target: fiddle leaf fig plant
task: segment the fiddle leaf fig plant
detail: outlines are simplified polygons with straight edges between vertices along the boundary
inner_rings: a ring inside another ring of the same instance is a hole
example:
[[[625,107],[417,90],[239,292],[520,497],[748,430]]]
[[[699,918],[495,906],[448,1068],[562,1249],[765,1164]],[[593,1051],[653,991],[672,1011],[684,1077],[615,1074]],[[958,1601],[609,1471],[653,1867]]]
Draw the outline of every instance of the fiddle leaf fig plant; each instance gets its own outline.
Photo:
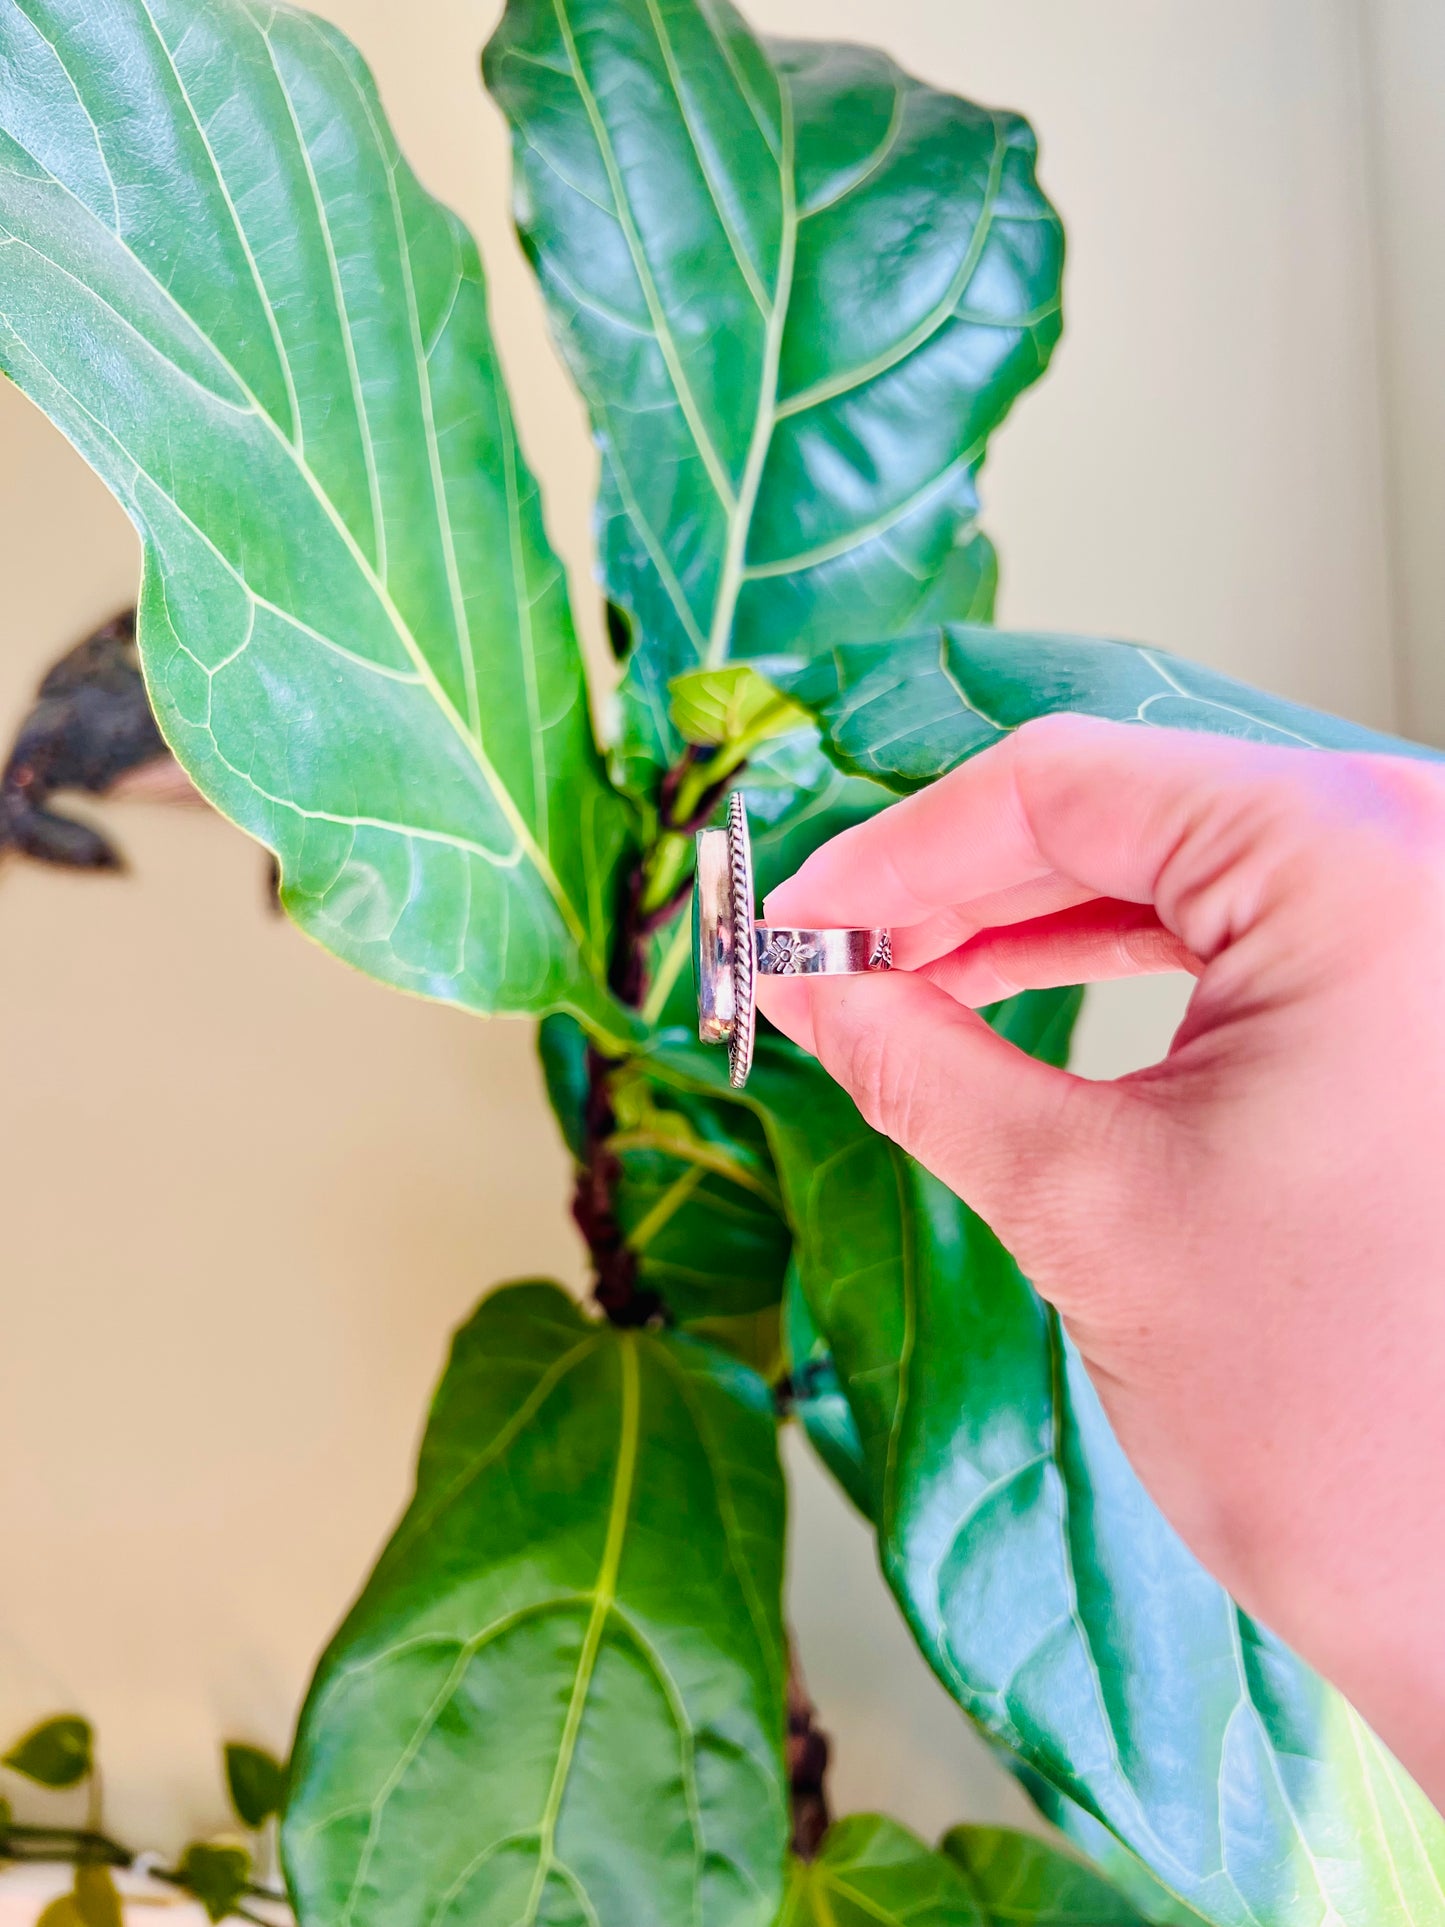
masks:
[[[533,1014],[596,1286],[589,1310],[539,1280],[493,1292],[457,1336],[424,1433],[414,1499],[318,1665],[288,1764],[233,1758],[236,1805],[254,1827],[282,1802],[286,1880],[305,1927],[853,1927],[853,1923],[1361,1927],[1445,1905],[1445,1824],[1340,1698],[1229,1600],[1183,1549],[1131,1474],[1060,1323],[968,1206],[871,1130],[810,1060],[768,1036],[745,1094],[695,1039],[687,965],[690,837],[742,783],[764,889],[828,837],[1048,709],[1406,754],[1409,750],[1149,650],[994,630],[997,559],[978,523],[978,476],[991,437],[1061,336],[1063,239],[1024,120],[943,94],[868,49],[762,38],[723,0],[508,0],[483,65],[513,135],[517,224],[603,458],[596,550],[621,689],[589,688],[563,576],[513,423],[473,240],[411,175],[355,49],[305,12],[231,0],[0,0],[0,365],[106,479],[143,540],[137,648],[155,723],[193,785],[274,854],[287,913],[333,953],[385,982],[484,1014]],[[938,1679],[1073,1847],[962,1826],[931,1848],[890,1815],[827,1820],[822,1743],[785,1636],[779,1424],[795,1418],[876,1533],[882,1572]],[[6,775],[27,808],[73,772],[99,789],[118,763],[69,742],[79,659],[44,730],[45,768]],[[1029,993],[988,1014],[1019,1047],[1063,1063],[1080,994]],[[214,1910],[241,1904],[248,1871],[213,1852],[191,1870]]]

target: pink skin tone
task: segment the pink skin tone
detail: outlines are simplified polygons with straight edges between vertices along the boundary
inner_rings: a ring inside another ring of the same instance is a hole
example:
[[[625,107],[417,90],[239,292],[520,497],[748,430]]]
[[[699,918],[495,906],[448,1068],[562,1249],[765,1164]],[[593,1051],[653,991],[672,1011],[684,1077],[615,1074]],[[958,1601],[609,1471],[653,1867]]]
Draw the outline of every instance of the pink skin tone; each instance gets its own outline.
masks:
[[[1340,1686],[1439,1806],[1445,1807],[1445,949],[1445,767],[1260,746],[1059,716],[1031,724],[934,785],[827,844],[766,900],[769,920],[803,926],[893,925],[897,970],[887,977],[759,981],[761,1009],[845,1086],[868,1121],[903,1145],[989,1222],[1068,1323],[1136,1471],[1195,1553],[1239,1600]],[[1196,976],[1190,1008],[1164,1062],[1108,1084],[1034,1063],[994,1035],[973,1011],[1014,991],[1168,969]]]

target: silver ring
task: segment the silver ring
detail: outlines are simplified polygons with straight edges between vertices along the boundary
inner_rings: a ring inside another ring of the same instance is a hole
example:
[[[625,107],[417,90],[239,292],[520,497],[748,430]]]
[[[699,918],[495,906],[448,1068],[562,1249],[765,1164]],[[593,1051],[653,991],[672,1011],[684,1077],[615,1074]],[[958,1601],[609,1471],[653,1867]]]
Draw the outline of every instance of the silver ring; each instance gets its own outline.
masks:
[[[696,835],[696,872],[693,905],[694,956],[701,1041],[728,1044],[731,1085],[742,1089],[752,1065],[756,1021],[754,989],[756,975],[795,976],[868,974],[892,969],[891,932],[887,929],[811,929],[770,925],[753,918],[754,882],[746,809],[741,792],[729,797],[727,828],[702,830]]]

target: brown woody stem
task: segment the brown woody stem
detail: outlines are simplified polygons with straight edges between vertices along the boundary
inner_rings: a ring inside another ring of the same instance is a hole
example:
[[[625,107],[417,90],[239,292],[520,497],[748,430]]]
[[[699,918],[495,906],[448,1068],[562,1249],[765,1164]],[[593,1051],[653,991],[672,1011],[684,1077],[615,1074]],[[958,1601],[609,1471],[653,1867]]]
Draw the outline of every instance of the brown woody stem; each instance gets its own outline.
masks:
[[[792,1819],[792,1851],[804,1861],[814,1858],[831,1821],[825,1781],[830,1755],[830,1742],[817,1722],[816,1710],[807,1691],[795,1651],[790,1650],[787,1753]]]

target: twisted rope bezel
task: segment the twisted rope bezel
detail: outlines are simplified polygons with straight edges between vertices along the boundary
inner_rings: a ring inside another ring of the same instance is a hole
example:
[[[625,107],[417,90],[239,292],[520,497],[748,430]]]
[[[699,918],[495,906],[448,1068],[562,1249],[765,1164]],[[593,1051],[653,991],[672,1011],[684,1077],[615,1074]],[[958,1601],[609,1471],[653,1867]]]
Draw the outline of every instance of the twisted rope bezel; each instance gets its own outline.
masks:
[[[731,1087],[740,1089],[745,1085],[753,1061],[755,1033],[754,883],[746,808],[742,792],[730,793],[727,824],[733,941],[734,1017],[729,1046],[729,1070]]]

